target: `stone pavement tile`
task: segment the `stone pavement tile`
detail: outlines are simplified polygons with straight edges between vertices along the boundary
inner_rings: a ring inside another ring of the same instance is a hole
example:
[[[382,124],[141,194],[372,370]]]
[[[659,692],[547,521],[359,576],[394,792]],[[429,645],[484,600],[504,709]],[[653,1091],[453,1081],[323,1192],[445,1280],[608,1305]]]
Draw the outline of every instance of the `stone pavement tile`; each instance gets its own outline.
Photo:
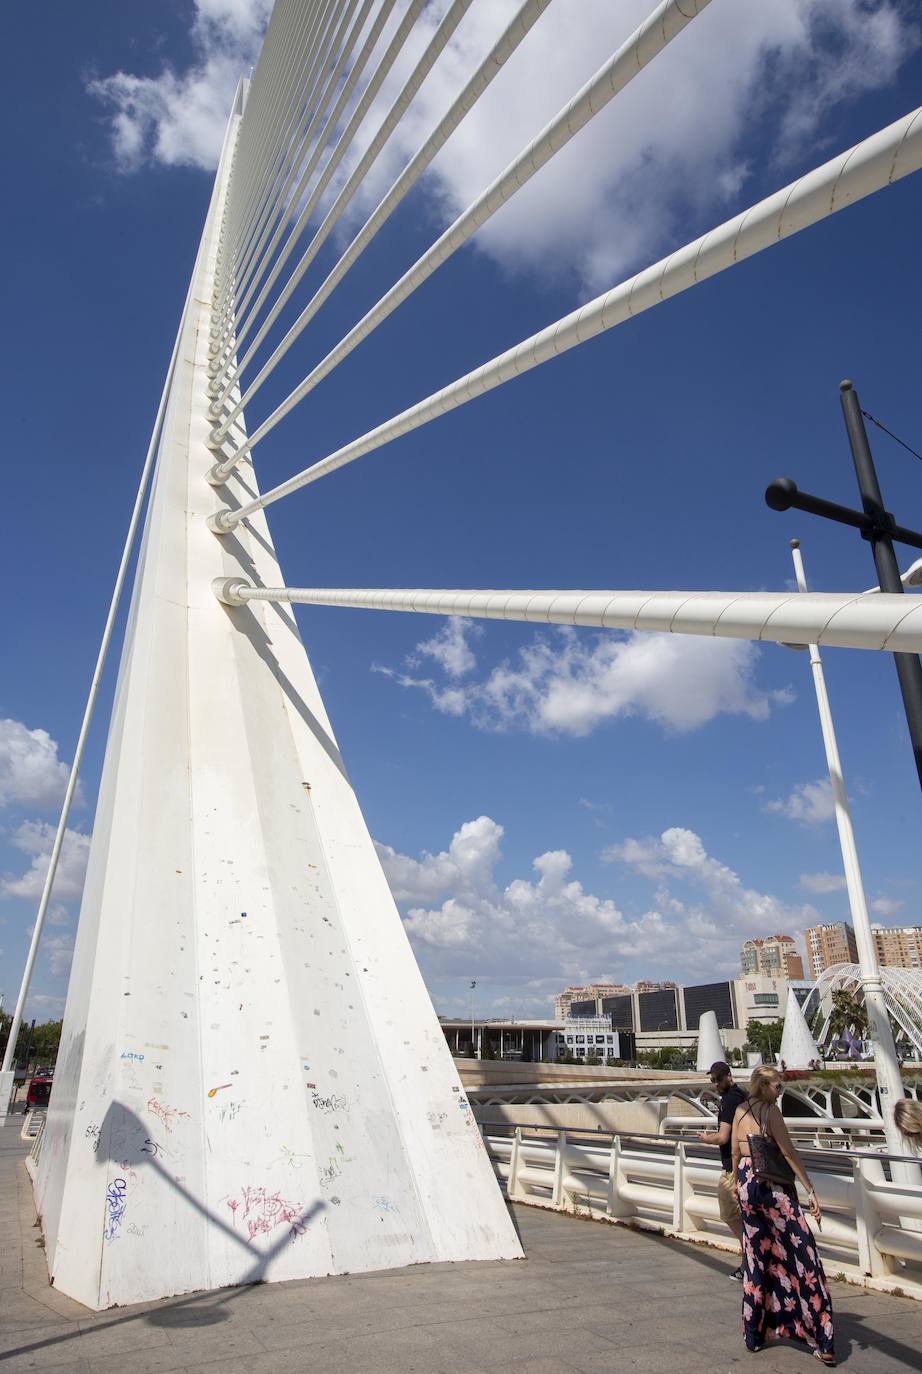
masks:
[[[188,1358],[181,1346],[170,1345],[141,1351],[133,1351],[127,1359],[124,1353],[107,1355],[93,1355],[87,1363],[93,1374],[175,1374],[188,1368]]]
[[[63,1346],[54,1346],[25,1351],[25,1353],[4,1355],[2,1365],[3,1374],[19,1374],[23,1371],[32,1370],[53,1370],[55,1374],[60,1374],[64,1371],[77,1371],[90,1373],[91,1366],[74,1347],[78,1344],[76,1340]]]
[[[141,1316],[134,1319],[129,1318],[122,1320],[115,1318],[108,1323],[79,1322],[82,1358],[89,1358],[119,1353],[124,1354],[139,1352],[155,1347],[170,1345],[170,1336],[166,1331],[147,1325]]]
[[[232,1321],[197,1328],[187,1327],[167,1331],[172,1346],[181,1351],[188,1365],[218,1358],[223,1354],[230,1357],[241,1357],[264,1352],[265,1348],[251,1329]]]
[[[66,1324],[33,1324],[26,1329],[20,1328],[13,1329],[4,1327],[0,1330],[0,1361],[5,1361],[20,1352],[38,1351],[65,1352],[57,1356],[58,1363],[67,1358],[74,1358],[73,1351],[79,1338],[79,1330]]]
[[[53,1369],[55,1374],[95,1374],[92,1365],[84,1359],[63,1364],[47,1365],[24,1362],[18,1358],[13,1360],[8,1364],[4,1363],[3,1368],[4,1374],[23,1374],[27,1371],[46,1369]]]
[[[448,1322],[433,1328],[440,1351],[440,1367],[446,1365],[448,1354],[454,1355],[460,1363],[478,1361],[505,1366],[509,1361],[559,1357],[578,1365],[580,1352],[600,1353],[614,1349],[611,1342],[599,1334],[580,1329],[554,1330],[540,1330],[510,1335],[493,1322],[472,1321],[464,1323]]]

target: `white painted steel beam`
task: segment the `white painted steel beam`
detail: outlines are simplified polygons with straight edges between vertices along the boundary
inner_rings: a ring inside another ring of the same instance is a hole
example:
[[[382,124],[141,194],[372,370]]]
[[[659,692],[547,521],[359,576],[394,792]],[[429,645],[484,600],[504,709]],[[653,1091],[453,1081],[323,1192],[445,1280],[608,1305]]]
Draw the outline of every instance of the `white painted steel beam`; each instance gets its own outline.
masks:
[[[612,629],[661,632],[799,644],[809,644],[901,652],[922,652],[922,597],[905,594],[882,594],[871,597],[850,593],[671,591],[581,591],[291,588],[259,586],[231,577],[214,581],[215,596],[229,606],[260,602],[290,603],[457,616]]]
[[[221,512],[210,526],[216,534],[231,530],[248,516],[358,458],[452,410],[819,221],[922,167],[922,108],[918,108],[897,121],[653,265],[407,409],[240,508]],[[248,441],[233,447],[233,457],[252,448],[270,424],[266,420]],[[216,465],[209,480],[219,482],[227,462]]]

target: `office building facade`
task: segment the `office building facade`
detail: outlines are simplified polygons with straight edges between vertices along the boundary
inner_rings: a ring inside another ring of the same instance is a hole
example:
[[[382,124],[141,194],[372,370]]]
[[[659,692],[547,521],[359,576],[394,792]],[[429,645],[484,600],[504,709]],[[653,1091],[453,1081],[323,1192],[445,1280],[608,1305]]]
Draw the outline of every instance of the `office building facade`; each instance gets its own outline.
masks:
[[[858,963],[858,954],[854,931],[850,924],[843,922],[821,924],[807,929],[806,934],[807,951],[811,976],[815,981],[826,968],[839,963]]]
[[[922,926],[910,926],[889,928],[876,925],[871,928],[879,962],[883,966],[922,969]]]
[[[804,968],[803,961],[793,937],[781,933],[767,937],[747,940],[741,949],[741,969],[744,977],[754,975],[792,980],[804,979]]]

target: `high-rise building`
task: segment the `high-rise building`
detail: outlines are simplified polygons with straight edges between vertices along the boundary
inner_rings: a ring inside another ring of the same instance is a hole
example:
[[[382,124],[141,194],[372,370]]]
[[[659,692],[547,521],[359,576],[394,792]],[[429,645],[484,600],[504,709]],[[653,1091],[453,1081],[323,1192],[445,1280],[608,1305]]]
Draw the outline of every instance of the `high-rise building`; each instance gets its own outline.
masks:
[[[555,997],[554,1012],[555,1018],[564,1020],[572,1016],[594,1016],[598,1014],[597,1004],[600,999],[630,993],[632,988],[623,984],[594,983],[584,986],[570,986]]]
[[[808,928],[806,932],[807,950],[811,975],[815,980],[827,968],[836,963],[858,963],[858,954],[854,931],[851,925],[844,922],[835,922]]]
[[[912,926],[889,928],[874,924],[872,931],[879,961],[882,966],[922,969],[922,926]]]
[[[776,934],[768,937],[752,939],[745,942],[741,951],[741,966],[743,975],[800,980],[804,977],[803,961],[793,938],[785,934]]]

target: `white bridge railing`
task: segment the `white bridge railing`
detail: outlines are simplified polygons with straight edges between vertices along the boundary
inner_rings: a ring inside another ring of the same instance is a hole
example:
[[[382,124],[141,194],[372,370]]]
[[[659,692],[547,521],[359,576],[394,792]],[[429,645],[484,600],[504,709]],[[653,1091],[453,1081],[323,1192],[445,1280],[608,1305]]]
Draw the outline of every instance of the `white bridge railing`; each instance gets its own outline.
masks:
[[[514,1126],[487,1121],[482,1127],[488,1152],[510,1200],[658,1231],[684,1239],[733,1244],[720,1220],[717,1193],[720,1162],[715,1150],[657,1136]],[[845,1154],[839,1151],[803,1150],[803,1154],[823,1212],[822,1230],[810,1222],[829,1274],[884,1281],[885,1286],[899,1286],[909,1295],[922,1300],[922,1173],[918,1185],[892,1182],[887,1166],[892,1156],[867,1152]]]

